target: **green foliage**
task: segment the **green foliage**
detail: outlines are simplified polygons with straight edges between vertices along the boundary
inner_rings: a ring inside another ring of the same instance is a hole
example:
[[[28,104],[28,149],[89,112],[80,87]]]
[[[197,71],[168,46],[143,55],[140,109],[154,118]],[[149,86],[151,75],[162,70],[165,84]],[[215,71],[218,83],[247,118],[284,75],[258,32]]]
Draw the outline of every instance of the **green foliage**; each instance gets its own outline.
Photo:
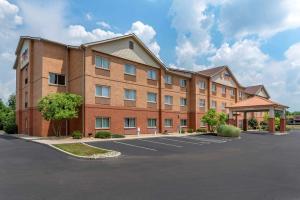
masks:
[[[260,124],[260,128],[263,130],[268,130],[268,123],[264,121],[261,121]]]
[[[78,129],[76,132],[75,130],[72,134],[73,139],[81,139],[82,138],[82,134]]]
[[[78,116],[78,114],[79,108],[82,103],[82,97],[78,95],[74,94],[66,93],[54,93],[44,97],[38,102],[38,109],[41,113],[44,119],[48,121],[53,121],[53,131],[56,136],[60,136],[61,127],[62,123],[62,120],[66,120],[79,117]]]
[[[125,135],[119,134],[112,134],[111,137],[114,138],[125,138]]]
[[[275,131],[279,131],[280,129],[280,118],[279,117],[275,117]]]
[[[205,114],[202,118],[202,122],[206,123],[210,132],[215,132],[216,128],[220,126],[225,124],[227,120],[227,115],[224,113],[217,113],[215,109],[210,109],[209,111],[205,113]]]
[[[106,131],[99,131],[101,132],[97,132],[95,135],[95,138],[101,138],[102,139],[111,138],[112,134],[110,132]]]
[[[17,126],[15,121],[16,121],[15,111],[11,110],[6,114],[6,117],[4,121],[3,122],[3,129],[6,133],[10,134],[14,134],[17,133]]]
[[[251,118],[248,122],[248,124],[252,129],[256,129],[258,127],[258,123],[256,119],[255,118]]]
[[[219,126],[217,130],[217,134],[218,136],[227,137],[238,137],[240,136],[240,132],[241,132],[239,128],[229,125],[223,125]]]
[[[201,133],[206,132],[207,132],[206,128],[199,128],[195,131],[198,132],[203,132]]]
[[[8,102],[8,106],[11,110],[15,110],[16,108],[16,95],[15,94],[11,94],[9,97]]]
[[[194,132],[193,129],[188,129],[187,132],[189,133],[193,133]]]

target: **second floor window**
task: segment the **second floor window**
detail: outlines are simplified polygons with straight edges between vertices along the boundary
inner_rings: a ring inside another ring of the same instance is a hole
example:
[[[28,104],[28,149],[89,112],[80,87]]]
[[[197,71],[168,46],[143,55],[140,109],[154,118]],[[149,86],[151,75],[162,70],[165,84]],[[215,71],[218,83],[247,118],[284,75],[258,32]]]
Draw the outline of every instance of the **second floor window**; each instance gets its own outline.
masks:
[[[170,75],[165,75],[164,79],[165,77],[165,84],[172,84],[172,76]]]
[[[230,95],[233,96],[235,95],[234,89],[231,89],[230,91]]]
[[[96,89],[95,95],[98,97],[110,97],[110,87],[108,86],[98,86],[97,84]]]
[[[242,98],[243,96],[243,92],[241,91],[239,91],[239,97]]]
[[[217,106],[217,102],[213,100],[211,102],[211,108],[215,109]]]
[[[154,93],[148,92],[147,95],[147,101],[152,103],[156,103],[156,95],[157,97],[156,93]]]
[[[134,75],[136,75],[136,67],[133,65],[129,64],[125,64],[124,68],[125,68],[124,72],[125,70],[125,74]]]
[[[129,89],[125,89],[125,93],[124,98],[126,100],[136,100],[136,90]]]
[[[173,101],[173,97],[168,95],[166,95],[165,98],[165,104],[170,105],[172,105]]]
[[[180,87],[186,87],[187,84],[187,80],[184,79],[180,79]]]
[[[65,85],[65,76],[61,74],[51,73],[49,73],[49,83],[55,85]]]
[[[224,86],[222,86],[222,93],[223,95],[226,94],[226,87]]]
[[[199,102],[199,107],[205,107],[205,99],[200,99]]]
[[[205,89],[205,82],[204,81],[200,81],[199,84],[199,88],[201,89]]]
[[[96,68],[110,69],[109,68],[109,63],[108,59],[98,56],[95,56],[95,60]]]
[[[186,106],[187,104],[187,99],[185,98],[180,98],[180,106]]]
[[[147,75],[148,79],[156,80],[156,71],[154,70],[149,70]]]
[[[213,84],[211,86],[211,91],[215,93],[216,91],[216,86],[217,85]]]

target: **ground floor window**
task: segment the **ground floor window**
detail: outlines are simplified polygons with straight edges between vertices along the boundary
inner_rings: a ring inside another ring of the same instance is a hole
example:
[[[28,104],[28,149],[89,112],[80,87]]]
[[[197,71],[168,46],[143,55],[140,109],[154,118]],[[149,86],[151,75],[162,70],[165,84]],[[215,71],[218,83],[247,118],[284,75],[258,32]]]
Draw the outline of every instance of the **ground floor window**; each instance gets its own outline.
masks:
[[[243,120],[238,120],[238,126],[239,128],[243,128]]]
[[[96,120],[96,128],[109,128],[110,126],[110,118],[108,117],[97,117]]]
[[[172,127],[173,125],[173,120],[171,119],[165,119],[164,122],[164,126],[167,127]]]
[[[156,119],[148,119],[148,128],[156,128],[156,121],[157,123]]]
[[[136,119],[134,118],[125,118],[124,121],[124,127],[127,128],[135,128],[136,126]]]
[[[202,127],[206,127],[206,123],[201,120],[203,119],[200,119],[200,126]]]
[[[180,122],[180,126],[185,127],[187,126],[187,119],[181,119]]]

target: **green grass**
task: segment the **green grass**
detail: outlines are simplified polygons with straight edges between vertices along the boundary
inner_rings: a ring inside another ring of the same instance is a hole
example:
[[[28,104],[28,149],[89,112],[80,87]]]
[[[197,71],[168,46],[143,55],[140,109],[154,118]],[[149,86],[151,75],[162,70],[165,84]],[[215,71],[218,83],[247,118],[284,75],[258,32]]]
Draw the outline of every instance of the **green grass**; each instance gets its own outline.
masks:
[[[80,156],[91,156],[97,154],[103,154],[108,152],[107,150],[95,148],[81,143],[72,143],[68,144],[58,144],[52,145],[58,148],[68,152],[72,154],[74,154]]]

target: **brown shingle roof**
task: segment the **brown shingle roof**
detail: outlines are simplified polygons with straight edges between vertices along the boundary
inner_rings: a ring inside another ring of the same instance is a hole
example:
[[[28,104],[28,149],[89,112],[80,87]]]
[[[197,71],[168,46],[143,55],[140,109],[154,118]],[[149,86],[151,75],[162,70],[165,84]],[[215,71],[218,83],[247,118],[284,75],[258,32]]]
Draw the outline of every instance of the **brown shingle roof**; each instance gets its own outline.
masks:
[[[208,76],[212,76],[226,68],[226,66],[218,66],[220,67],[216,67],[200,71],[198,71],[198,73]]]
[[[258,90],[259,90],[264,86],[262,85],[256,85],[254,86],[250,86],[246,87],[244,91],[246,91],[244,92],[250,94],[255,95],[256,94]]]

